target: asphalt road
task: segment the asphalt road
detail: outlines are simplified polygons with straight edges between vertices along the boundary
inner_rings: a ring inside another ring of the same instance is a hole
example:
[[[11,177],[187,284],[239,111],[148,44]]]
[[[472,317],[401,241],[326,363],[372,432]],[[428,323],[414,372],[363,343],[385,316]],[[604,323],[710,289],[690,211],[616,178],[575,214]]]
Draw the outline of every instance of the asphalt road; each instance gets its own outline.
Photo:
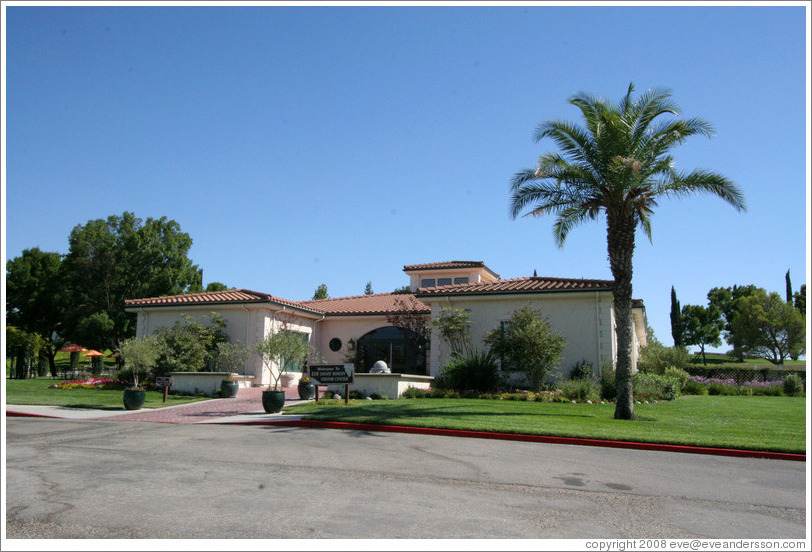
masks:
[[[456,539],[643,538],[805,538],[805,463],[799,462],[403,434],[261,426],[198,425],[7,418],[6,482],[7,538],[242,539],[452,538]]]

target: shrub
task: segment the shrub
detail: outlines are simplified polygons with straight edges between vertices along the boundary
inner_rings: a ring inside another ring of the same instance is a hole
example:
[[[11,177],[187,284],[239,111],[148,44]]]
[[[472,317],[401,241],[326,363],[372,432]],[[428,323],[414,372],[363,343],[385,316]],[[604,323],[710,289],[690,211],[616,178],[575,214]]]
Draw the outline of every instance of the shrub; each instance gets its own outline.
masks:
[[[607,362],[601,367],[600,386],[600,395],[603,400],[610,401],[614,401],[616,398],[616,376],[612,364]]]
[[[686,371],[679,368],[672,366],[670,366],[665,369],[663,376],[678,380],[681,392],[685,387],[690,378],[690,374]]]
[[[469,354],[453,358],[441,367],[441,385],[435,386],[450,389],[468,389],[482,391],[488,391],[498,386],[499,377],[497,364],[493,355],[489,352],[482,352],[475,350]]]
[[[407,399],[416,398],[426,398],[428,395],[428,391],[420,389],[413,387],[408,387],[400,396]]]
[[[366,398],[365,394],[363,392],[356,390],[352,390],[349,394],[349,398],[352,400],[362,400]]]
[[[784,395],[782,381],[765,381],[767,382],[753,380],[741,384],[739,393],[751,396],[780,396]]]
[[[786,396],[804,396],[804,384],[802,379],[796,374],[788,374],[783,381],[783,391]]]
[[[684,370],[687,368],[692,358],[685,347],[666,347],[658,342],[653,342],[641,349],[637,364],[638,371],[659,374],[663,374],[668,367],[673,367]]]
[[[583,402],[588,400],[597,401],[600,397],[599,389],[597,383],[591,379],[574,379],[563,383],[560,390],[562,395],[566,398],[580,402]]]
[[[572,380],[579,380],[592,378],[593,374],[592,365],[585,360],[581,360],[574,365],[570,372],[569,378]]]
[[[682,392],[687,395],[708,395],[709,391],[707,386],[699,382],[689,379],[685,384],[683,388]]]
[[[633,387],[634,395],[644,400],[673,400],[679,397],[680,393],[680,382],[675,378],[652,373],[638,372],[633,377]]]

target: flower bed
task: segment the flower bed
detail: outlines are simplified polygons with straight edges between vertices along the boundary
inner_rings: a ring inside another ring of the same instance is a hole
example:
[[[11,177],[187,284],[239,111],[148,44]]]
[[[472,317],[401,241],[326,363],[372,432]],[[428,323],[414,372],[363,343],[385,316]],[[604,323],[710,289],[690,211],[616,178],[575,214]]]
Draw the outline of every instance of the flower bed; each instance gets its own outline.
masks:
[[[49,387],[60,389],[101,389],[110,390],[123,389],[128,385],[126,382],[104,378],[93,377],[77,380],[63,381]]]
[[[688,387],[695,394],[704,394],[705,389],[709,395],[721,395],[780,396],[784,395],[783,388],[784,384],[782,380],[764,381],[753,380],[737,383],[735,379],[729,378],[708,378],[700,376],[691,376],[688,380],[694,384]]]

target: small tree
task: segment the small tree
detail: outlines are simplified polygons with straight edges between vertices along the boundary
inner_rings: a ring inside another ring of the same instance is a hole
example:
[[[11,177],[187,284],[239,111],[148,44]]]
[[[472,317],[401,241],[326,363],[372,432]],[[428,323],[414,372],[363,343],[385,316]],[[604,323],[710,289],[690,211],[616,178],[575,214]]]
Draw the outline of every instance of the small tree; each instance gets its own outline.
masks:
[[[772,363],[781,365],[787,356],[799,356],[805,352],[805,321],[801,313],[791,305],[785,302],[777,292],[767,294],[763,289],[753,294],[742,298],[738,302],[739,311],[733,321],[734,330],[741,336],[746,350],[765,356]]]
[[[490,348],[491,352],[502,359],[502,367],[511,366],[523,372],[533,390],[540,390],[546,376],[559,365],[567,341],[565,337],[554,332],[551,327],[549,319],[543,316],[541,312],[529,307],[525,307],[514,311],[509,322],[502,324],[487,334],[484,341]]]
[[[365,295],[369,295],[373,294],[372,282],[370,281],[369,280],[366,284],[364,292]]]
[[[317,288],[315,291],[312,299],[315,300],[325,299],[329,298],[326,284],[322,283]]]
[[[689,345],[696,345],[700,347],[703,363],[706,364],[705,347],[709,345],[714,346],[721,346],[721,332],[724,327],[721,311],[715,305],[711,304],[707,307],[696,305],[685,305],[682,309],[682,316],[684,328],[684,344]]]
[[[140,389],[140,382],[155,365],[160,355],[159,343],[158,338],[152,335],[139,338],[133,337],[126,340],[121,343],[118,348],[118,355],[123,358],[125,367],[132,370],[133,385],[132,389]]]
[[[792,304],[793,302],[793,296],[792,285],[790,275],[790,270],[788,269],[785,276],[786,290],[786,302]]]
[[[432,326],[437,328],[442,338],[450,347],[452,357],[459,356],[467,356],[471,351],[471,345],[469,333],[471,312],[466,309],[443,307],[440,312],[437,318],[432,322]]]
[[[251,353],[250,349],[239,342],[232,343],[226,342],[221,342],[217,344],[217,351],[214,358],[216,367],[222,370],[234,370],[243,365]]]
[[[255,350],[261,357],[265,366],[268,370],[271,377],[273,391],[278,391],[279,383],[282,374],[286,372],[290,364],[303,362],[311,352],[310,347],[306,340],[301,338],[303,334],[289,331],[284,327],[275,333],[270,333],[262,340],[256,343]],[[269,391],[271,388],[271,383],[269,383]],[[278,367],[275,371],[274,364]]]

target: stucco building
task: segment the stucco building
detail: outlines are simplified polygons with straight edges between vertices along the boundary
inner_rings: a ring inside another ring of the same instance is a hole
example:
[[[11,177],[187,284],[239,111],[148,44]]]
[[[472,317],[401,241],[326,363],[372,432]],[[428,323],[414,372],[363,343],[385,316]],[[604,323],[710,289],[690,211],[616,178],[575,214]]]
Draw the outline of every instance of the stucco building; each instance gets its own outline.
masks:
[[[158,327],[174,325],[184,313],[201,319],[214,311],[224,318],[229,339],[250,345],[284,325],[287,330],[302,333],[328,363],[354,362],[358,371],[367,371],[376,360],[385,360],[393,373],[438,375],[440,367],[448,360],[450,352],[435,328],[427,341],[404,327],[402,322],[421,318],[430,323],[445,307],[467,309],[470,313],[472,343],[479,346],[486,333],[509,319],[514,310],[527,306],[540,310],[549,318],[553,329],[568,338],[559,370],[565,376],[578,361],[587,361],[597,373],[601,365],[616,360],[617,347],[611,281],[567,278],[531,277],[502,279],[481,261],[450,261],[403,266],[410,281],[409,292],[377,294],[303,301],[293,301],[245,289],[128,300],[125,310],[137,314],[137,336],[152,334]],[[633,361],[636,361],[638,348],[646,344],[646,317],[643,302],[635,299],[633,307],[634,333]],[[266,385],[271,377],[255,355],[236,371],[251,378],[254,385]]]

